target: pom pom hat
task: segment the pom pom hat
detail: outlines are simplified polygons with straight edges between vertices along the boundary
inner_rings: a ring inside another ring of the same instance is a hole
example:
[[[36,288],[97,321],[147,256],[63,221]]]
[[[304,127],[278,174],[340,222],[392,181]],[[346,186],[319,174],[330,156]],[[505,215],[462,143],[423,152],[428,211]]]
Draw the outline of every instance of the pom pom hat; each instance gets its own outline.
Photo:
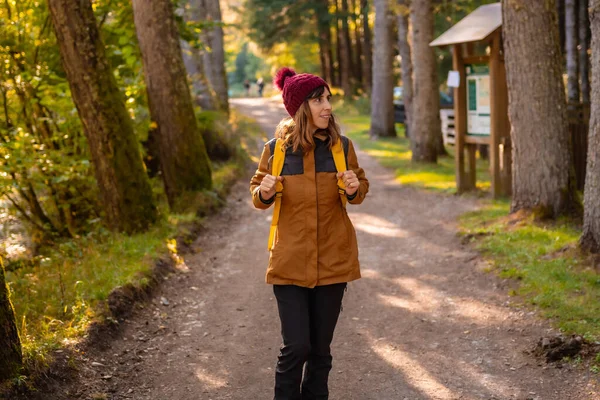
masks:
[[[274,85],[281,91],[284,105],[289,115],[293,118],[300,107],[310,93],[319,87],[324,86],[330,91],[329,85],[321,78],[308,73],[298,74],[291,68],[285,67],[278,71],[273,81]]]

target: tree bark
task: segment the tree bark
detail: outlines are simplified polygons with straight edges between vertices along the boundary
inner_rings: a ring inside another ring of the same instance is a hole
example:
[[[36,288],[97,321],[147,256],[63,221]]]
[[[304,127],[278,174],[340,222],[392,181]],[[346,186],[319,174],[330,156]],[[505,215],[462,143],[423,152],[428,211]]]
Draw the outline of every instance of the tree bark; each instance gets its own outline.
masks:
[[[224,35],[222,25],[222,17],[219,0],[196,0],[196,2],[204,2],[204,8],[206,11],[206,15],[200,18],[215,24],[213,27],[206,29],[203,35],[208,51],[204,52],[204,69],[209,82],[216,95],[218,108],[223,111],[229,114],[228,91],[228,85],[225,67],[224,44]]]
[[[411,131],[410,124],[413,118],[412,106],[413,100],[412,57],[409,36],[409,30],[410,0],[399,0],[398,31],[398,44],[401,61],[403,94],[402,94],[405,111],[405,120],[404,124],[407,137]]]
[[[579,85],[578,81],[579,77],[578,64],[578,52],[577,47],[578,43],[577,16],[577,0],[565,0],[565,49],[567,76],[567,89],[568,101],[570,102],[579,103]]]
[[[369,0],[360,0],[361,14],[361,20],[363,29],[362,44],[362,48],[363,52],[361,61],[362,67],[363,88],[367,94],[371,94],[372,86],[372,50],[371,29],[369,23]]]
[[[346,97],[350,98],[355,85],[355,72],[354,58],[348,20],[350,19],[348,0],[341,0],[342,18],[342,34],[343,36],[342,47],[345,64],[346,73],[348,77],[348,85],[349,91]]]
[[[588,12],[588,0],[579,0],[579,48],[579,66],[581,85],[581,98],[584,103],[590,103],[590,92],[589,57],[588,52],[590,45],[590,24]]]
[[[577,209],[574,170],[571,160],[571,145],[568,132],[564,85],[562,79],[562,72],[556,11],[554,1],[517,3],[509,0],[502,0],[503,32],[509,103],[509,114],[513,147],[513,194],[511,210],[531,209],[541,217],[554,217]]]
[[[374,52],[372,93],[371,98],[371,120],[370,135],[373,137],[396,137],[394,120],[393,99],[393,57],[392,52],[393,48],[391,30],[392,24],[388,0],[375,0],[375,11],[376,15],[375,24]]]
[[[351,77],[351,57],[347,34],[349,34],[346,15],[347,11],[347,0],[341,0],[341,8],[340,5],[340,0],[336,0],[336,9],[338,48],[338,70],[340,74],[340,86],[344,93],[344,97],[348,98],[352,96]]]
[[[592,93],[591,114],[589,128],[587,162],[584,195],[584,216],[583,231],[580,241],[581,247],[595,253],[600,252],[600,0],[590,0],[589,7],[592,34],[591,51],[591,68],[592,82],[591,87]]]
[[[204,59],[197,49],[191,47],[188,43],[183,40],[181,40],[182,53],[184,64],[191,81],[193,90],[193,97],[196,104],[200,106],[203,110],[217,110],[217,105],[214,93],[210,87],[204,71]]]
[[[353,73],[355,81],[355,86],[363,90],[364,91],[362,75],[361,59],[362,59],[361,28],[359,22],[359,14],[356,13],[356,0],[352,0],[351,5],[351,10],[352,18],[354,22],[354,26],[355,50],[353,54],[356,54],[352,60],[354,66]]]
[[[179,201],[184,194],[211,188],[212,182],[210,165],[203,139],[195,116],[180,49],[179,38],[170,0],[158,0],[150,2],[142,0],[132,0],[137,35],[141,50],[148,94],[149,106],[152,118],[156,122],[160,155],[161,170],[166,192],[170,207],[176,210],[183,206]]]
[[[411,19],[413,31],[413,71],[414,75],[413,88],[413,116],[411,136],[412,161],[437,163],[439,133],[441,129],[441,124],[439,114],[439,96],[438,92],[436,62],[434,52],[429,44],[433,39],[433,8],[431,0],[420,0],[413,3],[411,9]]]
[[[90,1],[48,0],[49,7],[64,67],[70,86],[73,99],[83,124],[91,155],[108,226],[113,229],[129,232],[145,229],[156,220],[157,214],[149,181],[145,172],[139,146],[125,104],[105,55],[104,45],[101,40]]]
[[[315,16],[316,18],[317,29],[319,37],[320,57],[322,78],[326,81],[331,84],[333,81],[332,71],[333,67],[332,52],[331,27],[330,25],[331,17],[328,10],[329,0],[319,0],[316,4]]]
[[[0,383],[13,377],[17,374],[22,365],[22,354],[20,338],[16,325],[14,309],[10,300],[10,293],[8,285],[6,284],[4,266],[0,259]]]

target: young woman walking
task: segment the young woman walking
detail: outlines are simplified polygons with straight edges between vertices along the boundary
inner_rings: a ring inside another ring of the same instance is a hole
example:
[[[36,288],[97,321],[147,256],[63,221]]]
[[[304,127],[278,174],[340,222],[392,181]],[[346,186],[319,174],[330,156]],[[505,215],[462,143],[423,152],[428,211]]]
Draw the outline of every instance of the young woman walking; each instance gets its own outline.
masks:
[[[282,92],[284,106],[290,115],[277,126],[274,139],[266,143],[256,172],[251,181],[250,188],[255,208],[267,209],[274,204],[273,224],[269,241],[270,258],[265,281],[272,285],[278,306],[283,342],[276,367],[275,386],[275,400],[295,400],[328,399],[328,378],[332,365],[330,347],[347,283],[360,278],[356,233],[346,212],[346,204],[361,204],[370,188],[364,172],[360,167],[351,141],[343,136],[332,112],[330,88],[324,80],[311,74],[296,74],[292,69],[284,68],[276,74],[274,83]]]

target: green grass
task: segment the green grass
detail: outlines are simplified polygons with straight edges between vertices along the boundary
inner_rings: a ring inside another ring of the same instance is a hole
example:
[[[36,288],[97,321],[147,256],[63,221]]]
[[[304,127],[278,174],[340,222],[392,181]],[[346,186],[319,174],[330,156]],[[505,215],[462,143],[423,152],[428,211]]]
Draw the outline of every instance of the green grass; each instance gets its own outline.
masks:
[[[177,260],[175,237],[184,232],[191,223],[199,220],[197,209],[211,209],[222,200],[231,184],[238,179],[256,146],[254,142],[260,138],[262,132],[256,123],[232,110],[232,114],[228,122],[228,128],[239,144],[236,155],[231,161],[213,166],[213,190],[195,196],[188,212],[180,214],[169,213],[161,182],[153,181],[162,217],[158,223],[146,232],[128,236],[99,228],[86,236],[61,242],[43,249],[43,255],[35,262],[26,263],[24,267],[6,273],[21,337],[27,372],[43,371],[49,363],[48,355],[50,351],[80,339],[91,322],[105,317],[105,300],[114,288],[128,284],[143,288],[150,283],[150,272],[157,258],[169,255]]]
[[[113,288],[129,283],[144,284],[144,279],[148,274],[154,260],[166,252],[169,241],[177,231],[177,224],[190,218],[187,216],[173,216],[162,221],[147,232],[130,236],[106,232],[96,234],[62,243],[43,257],[38,265],[22,268],[12,272],[7,272],[7,276],[19,327],[26,362],[34,369],[45,366],[48,350],[67,344],[81,336],[89,324],[97,315],[98,301],[105,300]]]
[[[520,284],[515,292],[525,301],[540,308],[543,315],[551,319],[565,334],[580,334],[591,340],[600,340],[600,276],[577,249],[577,242],[581,233],[580,229],[568,220],[543,223],[534,221],[531,215],[507,217],[509,210],[509,202],[492,202],[480,210],[466,214],[461,219],[462,235],[472,235],[475,245],[492,264],[492,269],[502,277],[520,280]]]
[[[478,211],[466,214],[460,218],[461,234],[467,236],[492,266],[491,270],[503,277],[519,282],[516,289],[511,292],[516,298],[535,306],[560,329],[567,334],[581,334],[589,340],[600,340],[600,275],[591,267],[591,263],[577,249],[577,241],[581,233],[581,229],[568,219],[545,223],[535,222],[531,215],[509,215],[510,205],[509,200],[495,201],[488,199],[482,200],[482,208]],[[370,119],[348,105],[342,105],[342,110],[338,114],[348,136],[358,143],[362,150],[376,158],[382,165],[394,170],[397,180],[403,184],[438,192],[455,193],[454,157],[441,157],[436,165],[415,164],[411,162],[410,142],[404,138],[403,127],[397,126],[398,138],[381,138],[376,141],[370,139],[368,133]],[[489,192],[490,183],[487,163],[478,160],[477,188]]]
[[[396,124],[398,138],[380,138],[376,140],[370,140],[369,132],[370,117],[359,115],[353,115],[349,112],[342,113],[341,121],[345,129],[345,134],[360,146],[361,150],[377,158],[381,165],[395,170],[396,179],[404,185],[422,188],[439,192],[456,193],[455,174],[455,167],[452,147],[446,148],[451,156],[440,157],[437,164],[415,163],[411,161],[412,154],[409,140],[404,137],[404,129],[402,125]],[[490,181],[487,161],[477,160],[477,189],[484,191],[489,191]]]

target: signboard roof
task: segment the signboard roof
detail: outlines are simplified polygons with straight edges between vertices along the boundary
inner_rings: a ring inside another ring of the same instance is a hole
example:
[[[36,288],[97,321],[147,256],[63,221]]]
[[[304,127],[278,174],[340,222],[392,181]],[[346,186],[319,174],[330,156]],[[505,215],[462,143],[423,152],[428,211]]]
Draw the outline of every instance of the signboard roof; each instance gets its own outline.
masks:
[[[445,32],[432,42],[430,43],[430,47],[443,46],[460,43],[473,42],[485,39],[487,37],[502,25],[502,18],[501,3],[492,3],[494,4],[484,5],[479,7],[473,12],[465,17],[451,28]]]

